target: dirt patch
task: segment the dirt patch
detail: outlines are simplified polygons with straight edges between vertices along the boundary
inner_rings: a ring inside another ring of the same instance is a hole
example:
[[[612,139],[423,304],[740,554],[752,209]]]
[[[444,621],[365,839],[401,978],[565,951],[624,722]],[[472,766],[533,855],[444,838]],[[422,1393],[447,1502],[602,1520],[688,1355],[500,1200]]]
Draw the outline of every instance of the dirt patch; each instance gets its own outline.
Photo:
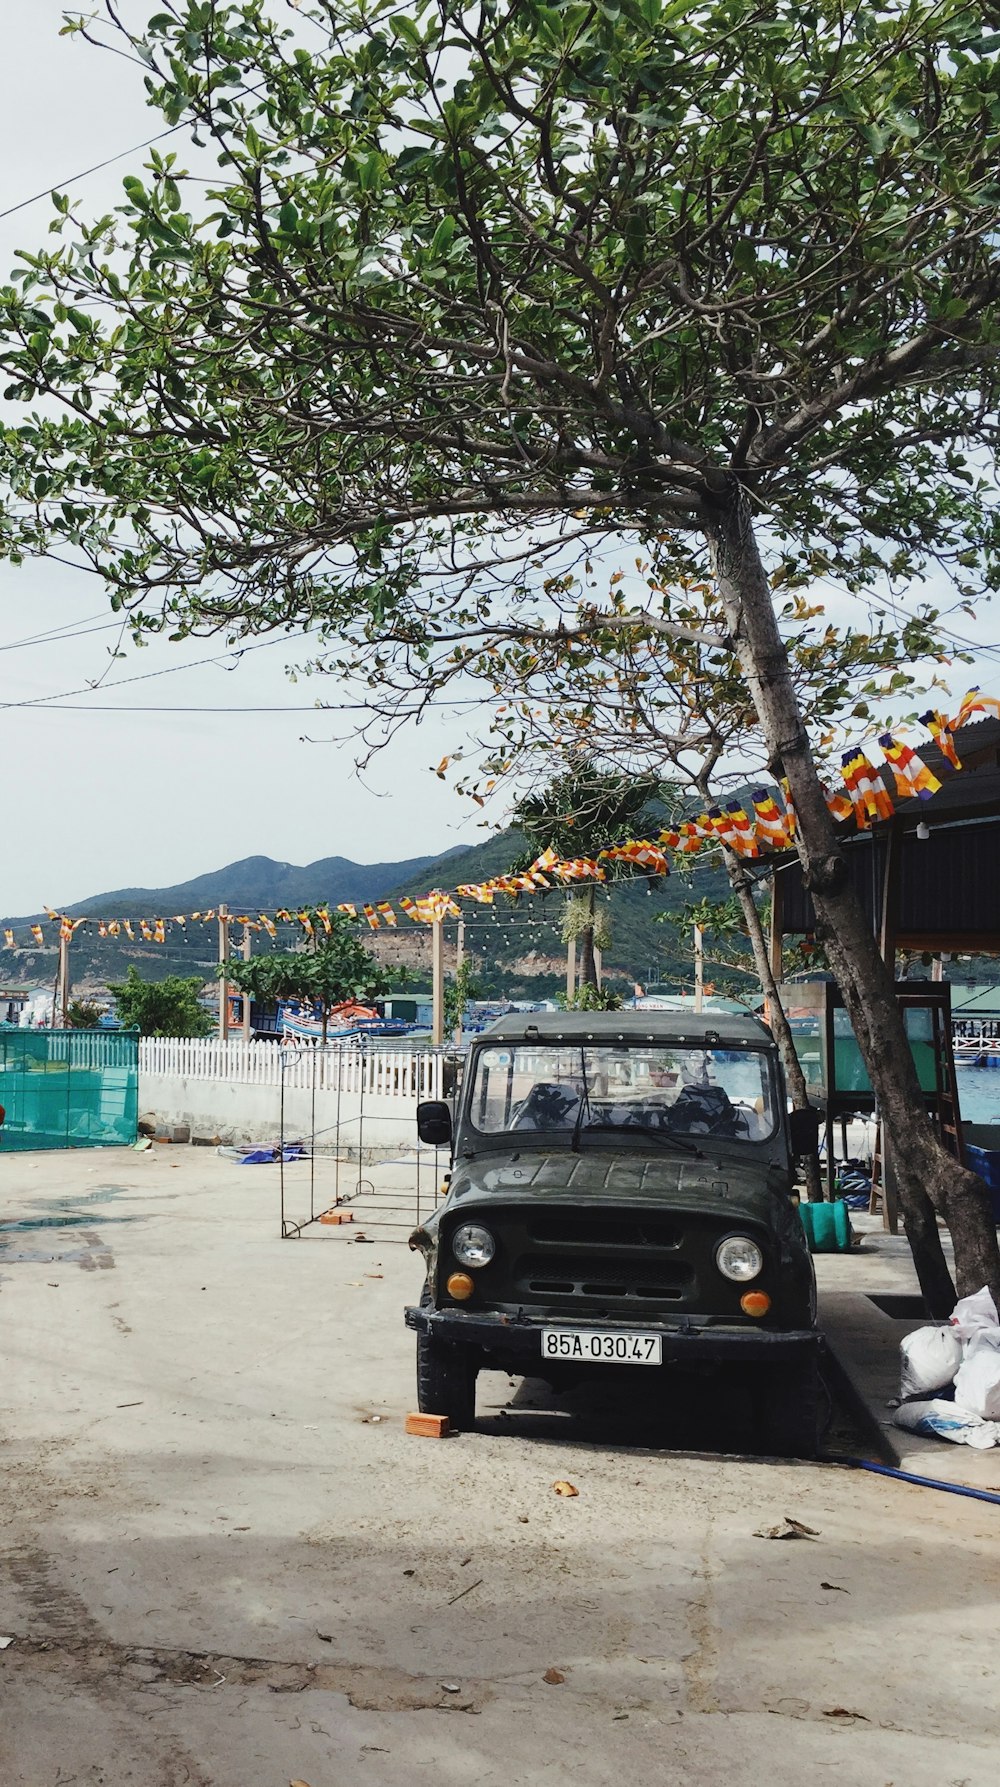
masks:
[[[213,1691],[262,1685],[275,1694],[295,1694],[316,1690],[342,1694],[358,1710],[381,1712],[432,1710],[478,1714],[492,1693],[489,1683],[468,1682],[455,1693],[433,1677],[418,1677],[393,1668],[334,1661],[313,1665],[207,1652],[117,1645],[95,1637],[17,1640],[5,1657],[37,1659],[46,1670],[72,1673],[81,1684],[117,1678],[139,1689],[165,1684],[194,1686]],[[61,1630],[66,1611],[45,1603],[47,1622]],[[71,1629],[74,1620],[64,1620]]]

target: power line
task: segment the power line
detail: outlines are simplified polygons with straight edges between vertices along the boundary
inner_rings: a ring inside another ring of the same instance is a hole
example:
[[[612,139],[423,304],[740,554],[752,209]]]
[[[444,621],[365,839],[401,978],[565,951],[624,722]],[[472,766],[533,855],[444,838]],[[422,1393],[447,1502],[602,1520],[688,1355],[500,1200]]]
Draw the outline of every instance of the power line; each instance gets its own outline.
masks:
[[[0,652],[7,652],[39,645],[68,642],[78,638],[109,630],[117,630],[120,626],[120,622],[112,621],[93,626],[81,626],[72,631],[69,627],[53,630],[0,645]]]
[[[0,212],[0,221],[12,216],[50,196],[54,190],[63,190],[83,180],[184,130],[196,132],[199,126],[196,118],[186,117],[173,126],[166,128],[152,137],[110,156],[51,185]],[[261,82],[254,86],[238,89],[231,97],[237,99],[256,95],[266,88],[266,82]],[[111,45],[101,44],[105,50],[112,49]]]
[[[53,191],[59,191],[72,185],[175,134],[185,128],[195,128],[186,119],[151,138],[122,151],[47,187],[33,195],[0,212],[0,221],[14,215],[51,195]]]

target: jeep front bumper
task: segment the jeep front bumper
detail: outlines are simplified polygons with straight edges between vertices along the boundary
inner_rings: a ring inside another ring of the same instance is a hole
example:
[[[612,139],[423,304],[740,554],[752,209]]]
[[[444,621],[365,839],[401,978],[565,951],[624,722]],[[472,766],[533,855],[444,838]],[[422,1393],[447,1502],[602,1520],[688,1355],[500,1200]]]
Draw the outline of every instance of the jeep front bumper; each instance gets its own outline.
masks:
[[[407,1327],[446,1343],[474,1347],[524,1366],[526,1375],[542,1376],[541,1333],[543,1328],[599,1327],[603,1330],[626,1327],[661,1336],[663,1363],[701,1362],[734,1363],[756,1360],[779,1361],[818,1352],[820,1337],[818,1330],[777,1330],[746,1326],[699,1323],[696,1318],[670,1325],[643,1320],[626,1324],[605,1320],[575,1323],[562,1315],[525,1318],[406,1307],[405,1319]],[[545,1360],[546,1369],[554,1362]]]

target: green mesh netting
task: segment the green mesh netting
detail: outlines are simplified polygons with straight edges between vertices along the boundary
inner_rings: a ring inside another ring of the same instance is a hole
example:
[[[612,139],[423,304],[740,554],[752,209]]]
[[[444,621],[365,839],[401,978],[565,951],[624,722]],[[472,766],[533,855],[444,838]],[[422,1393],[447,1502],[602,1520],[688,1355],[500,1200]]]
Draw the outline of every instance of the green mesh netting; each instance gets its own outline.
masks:
[[[138,1033],[94,1030],[25,1030],[0,1027],[0,1102],[7,1114],[0,1132],[0,1151],[39,1150],[128,1144],[135,1141],[138,1115]]]

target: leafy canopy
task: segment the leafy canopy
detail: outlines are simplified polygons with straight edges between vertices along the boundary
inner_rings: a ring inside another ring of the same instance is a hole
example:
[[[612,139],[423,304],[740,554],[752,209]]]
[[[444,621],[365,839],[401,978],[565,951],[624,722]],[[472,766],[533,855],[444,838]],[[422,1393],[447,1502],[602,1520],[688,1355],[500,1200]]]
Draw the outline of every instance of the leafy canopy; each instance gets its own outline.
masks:
[[[267,0],[182,0],[133,33],[107,14],[146,69],[151,103],[216,147],[220,173],[206,195],[173,153],[154,150],[116,213],[86,224],[67,195],[55,194],[54,245],[26,256],[2,299],[2,360],[17,415],[1,451],[13,495],[3,538],[14,556],[71,541],[146,625],[250,631],[314,621],[361,650],[373,683],[450,618],[479,624],[493,608],[535,598],[540,563],[613,532],[662,537],[675,568],[698,569],[705,522],[739,485],[794,573],[831,570],[856,587],[944,563],[967,592],[997,585],[1000,529],[981,455],[996,443],[1000,190],[1000,10],[984,0],[891,0],[845,12],[838,0],[554,0],[415,0],[305,0],[290,17]]]
[[[324,1014],[340,1002],[364,1002],[389,991],[391,979],[353,934],[349,921],[342,914],[331,914],[331,932],[311,950],[265,953],[244,960],[232,959],[218,968],[219,976],[260,1003],[268,1005],[289,999],[319,1006]]]
[[[144,1035],[179,1037],[198,1037],[210,1034],[215,1028],[214,1018],[198,1003],[202,984],[200,978],[169,975],[157,982],[144,982],[134,964],[129,964],[125,982],[109,985],[123,1028],[136,1028]]]

